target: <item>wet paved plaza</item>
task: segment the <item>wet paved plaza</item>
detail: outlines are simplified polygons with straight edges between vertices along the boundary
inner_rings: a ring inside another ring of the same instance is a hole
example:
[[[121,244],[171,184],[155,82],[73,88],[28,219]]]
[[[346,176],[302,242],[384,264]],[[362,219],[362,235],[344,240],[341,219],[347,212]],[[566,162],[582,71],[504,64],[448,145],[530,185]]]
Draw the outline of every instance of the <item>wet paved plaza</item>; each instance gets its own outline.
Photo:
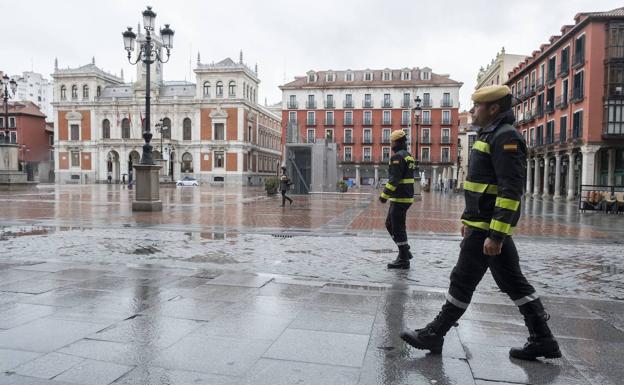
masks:
[[[473,385],[538,384],[620,384],[624,371],[620,358],[624,345],[624,215],[580,214],[572,204],[528,200],[516,237],[524,271],[545,299],[556,335],[560,338],[564,358],[546,363],[526,363],[507,358],[509,346],[522,345],[527,333],[516,308],[497,291],[491,277],[484,280],[467,314],[449,334],[442,356],[432,356],[407,348],[397,337],[403,327],[419,327],[431,319],[439,309],[459,247],[459,216],[463,207],[461,196],[430,193],[410,209],[408,228],[415,257],[410,272],[392,272],[383,268],[396,252],[384,229],[385,209],[367,190],[349,194],[296,196],[292,207],[280,208],[278,197],[267,197],[261,189],[185,188],[163,188],[164,212],[131,214],[131,192],[119,186],[98,185],[94,186],[43,186],[32,190],[2,192],[0,222],[0,384],[464,384]]]

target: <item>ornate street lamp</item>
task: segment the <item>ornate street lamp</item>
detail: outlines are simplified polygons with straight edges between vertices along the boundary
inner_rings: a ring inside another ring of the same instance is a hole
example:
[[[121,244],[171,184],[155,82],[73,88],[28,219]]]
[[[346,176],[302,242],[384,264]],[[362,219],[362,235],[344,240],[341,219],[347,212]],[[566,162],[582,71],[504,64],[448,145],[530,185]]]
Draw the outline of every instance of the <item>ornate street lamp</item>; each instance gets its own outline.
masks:
[[[146,66],[146,105],[143,136],[145,143],[143,147],[143,153],[140,162],[143,165],[153,165],[154,161],[152,153],[152,147],[150,144],[152,137],[150,126],[150,102],[151,98],[150,91],[151,82],[150,77],[151,73],[150,69],[150,65],[157,61],[164,63],[168,63],[170,56],[170,51],[173,46],[173,40],[174,32],[169,26],[169,24],[165,24],[165,28],[161,29],[160,33],[164,48],[166,49],[166,59],[162,58],[152,42],[152,32],[154,31],[156,14],[149,5],[143,13],[144,28],[146,32],[146,37],[145,42],[141,44],[136,60],[132,61],[132,52],[134,49],[137,35],[133,32],[131,27],[128,27],[126,31],[122,33],[125,51],[127,51],[127,57],[130,64],[135,65],[142,61]]]
[[[5,113],[4,123],[5,133],[4,139],[5,143],[10,143],[9,119],[8,112],[8,100],[14,98],[17,91],[17,83],[14,79],[10,79],[8,75],[5,74],[1,79],[2,88],[4,105]]]
[[[152,138],[150,117],[151,83],[151,74],[150,65],[156,62],[167,63],[170,57],[170,51],[173,46],[174,31],[166,23],[164,28],[159,31],[163,47],[166,51],[166,58],[161,57],[160,49],[155,46],[152,36],[155,30],[155,22],[156,14],[149,5],[146,10],[142,12],[145,32],[145,41],[140,44],[135,60],[132,60],[132,54],[134,50],[137,36],[130,27],[122,33],[124,48],[127,52],[127,59],[133,66],[141,62],[145,65],[146,75],[145,115],[143,133],[144,144],[140,164],[135,166],[137,170],[137,188],[132,207],[134,211],[162,211],[162,203],[159,198],[158,179],[158,171],[161,167],[155,165],[152,149],[150,142]]]
[[[416,145],[414,157],[417,160],[419,160],[419,140],[420,142],[419,129],[420,117],[422,110],[421,104],[421,100],[419,96],[415,96],[417,97],[414,100],[415,103],[414,108],[414,124],[416,131]]]

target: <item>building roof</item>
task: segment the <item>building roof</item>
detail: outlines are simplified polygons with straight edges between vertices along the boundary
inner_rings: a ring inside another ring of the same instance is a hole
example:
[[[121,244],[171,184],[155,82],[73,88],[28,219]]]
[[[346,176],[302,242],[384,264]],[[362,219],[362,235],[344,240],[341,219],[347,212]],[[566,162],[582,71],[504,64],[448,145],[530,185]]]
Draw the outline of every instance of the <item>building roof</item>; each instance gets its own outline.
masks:
[[[531,68],[533,64],[537,62],[543,57],[555,49],[570,36],[591,20],[609,18],[619,18],[624,17],[624,6],[610,11],[598,12],[584,12],[576,14],[574,18],[576,24],[572,25],[565,25],[560,28],[561,35],[554,35],[549,38],[549,43],[541,44],[539,50],[533,51],[532,55],[528,57],[511,71],[509,73],[508,82],[523,72],[526,68]]]
[[[16,102],[8,102],[8,113],[13,115],[18,114],[27,115],[45,118],[46,116],[39,108],[37,105],[30,101],[20,101]]]
[[[365,70],[311,71],[307,74],[314,73],[317,75],[317,80],[313,82],[308,82],[308,76],[301,76],[295,77],[295,80],[280,86],[280,89],[321,88],[342,88],[365,87],[428,86],[460,86],[464,83],[451,79],[448,75],[435,74],[427,68],[420,69],[416,68],[409,69],[404,69]],[[426,70],[431,73],[430,80],[420,80],[420,73]],[[387,81],[381,80],[384,72],[392,72],[392,80]],[[401,80],[401,73],[406,71],[411,73],[410,80]],[[364,80],[365,73],[373,73],[373,81]],[[326,76],[329,72],[335,75],[335,81],[327,81]],[[350,72],[354,76],[352,81],[346,81],[345,75]]]
[[[246,73],[255,80],[259,83],[260,82],[256,72],[257,68],[253,70],[242,61],[242,59],[237,63],[228,57],[216,63],[211,63],[207,64],[201,63],[198,59],[197,66],[194,72],[211,71],[209,70],[221,71],[226,70],[224,71],[240,70]]]
[[[55,68],[55,71],[52,75],[53,77],[58,76],[63,76],[67,75],[71,76],[80,75],[98,75],[107,79],[111,81],[119,83],[123,83],[123,79],[105,71],[96,66],[94,62],[75,68],[69,68],[69,67],[65,69]]]

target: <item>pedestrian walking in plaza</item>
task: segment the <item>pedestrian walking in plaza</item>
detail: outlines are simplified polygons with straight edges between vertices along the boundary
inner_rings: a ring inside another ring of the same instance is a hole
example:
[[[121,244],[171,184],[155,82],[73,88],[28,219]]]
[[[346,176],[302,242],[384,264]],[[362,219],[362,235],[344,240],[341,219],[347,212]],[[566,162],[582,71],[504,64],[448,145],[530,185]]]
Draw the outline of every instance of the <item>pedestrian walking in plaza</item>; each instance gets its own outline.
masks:
[[[280,179],[280,190],[282,197],[282,202],[281,206],[284,207],[287,199],[289,201],[289,205],[292,205],[293,201],[293,199],[292,199],[285,194],[290,190],[290,186],[293,184],[290,180],[286,173],[286,167],[282,167],[282,171],[283,173]]]
[[[412,256],[407,238],[406,229],[406,216],[407,212],[414,200],[414,177],[416,170],[416,163],[414,159],[407,150],[407,140],[405,132],[401,130],[396,130],[390,135],[392,150],[394,153],[389,162],[389,179],[379,197],[379,200],[383,203],[390,200],[390,205],[385,224],[389,233],[399,250],[398,255],[394,261],[386,265],[390,269],[409,269]]]
[[[549,358],[561,357],[560,349],[547,324],[549,318],[540,299],[521,271],[518,254],[511,235],[520,217],[520,202],[525,174],[527,148],[523,138],[512,125],[515,120],[511,106],[511,90],[506,86],[488,86],[478,90],[471,96],[475,106],[470,110],[474,125],[478,127],[477,140],[472,147],[470,167],[464,185],[466,206],[461,218],[463,224],[459,258],[450,276],[450,286],[441,310],[434,320],[421,329],[401,332],[401,338],[411,346],[437,354],[441,353],[445,335],[460,318],[468,307],[475,289],[489,268],[497,285],[517,305],[529,331],[528,342],[521,348],[512,348],[509,353],[511,357],[527,360],[533,360],[540,357]]]

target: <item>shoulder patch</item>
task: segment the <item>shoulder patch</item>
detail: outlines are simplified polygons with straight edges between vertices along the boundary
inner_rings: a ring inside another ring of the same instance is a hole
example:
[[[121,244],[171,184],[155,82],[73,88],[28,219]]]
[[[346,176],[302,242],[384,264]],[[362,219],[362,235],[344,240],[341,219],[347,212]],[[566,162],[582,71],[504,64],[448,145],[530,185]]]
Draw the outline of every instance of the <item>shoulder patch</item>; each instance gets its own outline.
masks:
[[[517,152],[518,150],[518,144],[516,143],[509,143],[503,145],[503,150],[506,151],[513,152]]]
[[[400,161],[398,160],[394,160],[393,159],[392,164],[400,164]]]

